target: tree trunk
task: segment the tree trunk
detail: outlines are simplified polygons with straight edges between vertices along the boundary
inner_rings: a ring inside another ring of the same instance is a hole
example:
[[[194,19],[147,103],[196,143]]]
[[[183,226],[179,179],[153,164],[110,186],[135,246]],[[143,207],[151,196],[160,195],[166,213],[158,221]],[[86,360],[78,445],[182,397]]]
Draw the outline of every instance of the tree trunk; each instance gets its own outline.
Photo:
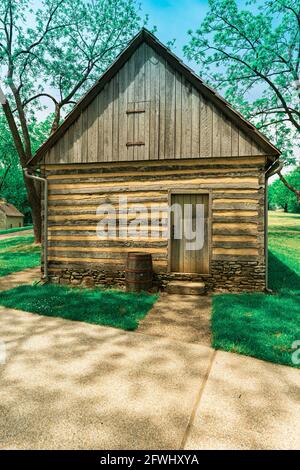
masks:
[[[25,177],[25,184],[27,192],[28,200],[32,211],[32,215],[34,230],[34,237],[36,243],[41,243],[42,217],[41,212],[41,200],[39,196],[39,192],[36,186],[34,181],[30,179]]]

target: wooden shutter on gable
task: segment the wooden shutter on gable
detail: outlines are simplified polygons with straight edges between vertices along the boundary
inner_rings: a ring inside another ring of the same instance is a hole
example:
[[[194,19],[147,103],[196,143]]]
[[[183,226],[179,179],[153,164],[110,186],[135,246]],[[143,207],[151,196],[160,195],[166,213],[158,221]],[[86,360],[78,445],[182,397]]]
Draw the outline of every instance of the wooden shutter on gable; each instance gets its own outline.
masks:
[[[149,117],[150,101],[142,101],[140,102],[129,102],[128,104],[126,113],[127,117],[127,144],[126,142],[128,160],[140,160],[149,159],[149,140],[150,124]]]

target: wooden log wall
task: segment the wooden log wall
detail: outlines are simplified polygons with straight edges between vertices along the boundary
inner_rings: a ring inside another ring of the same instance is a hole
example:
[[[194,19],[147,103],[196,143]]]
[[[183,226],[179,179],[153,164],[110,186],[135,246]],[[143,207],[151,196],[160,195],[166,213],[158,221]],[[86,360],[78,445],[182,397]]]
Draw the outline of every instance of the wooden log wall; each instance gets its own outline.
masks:
[[[44,163],[81,163],[119,161],[177,159],[235,156],[256,156],[264,153],[246,132],[240,129],[227,118],[225,114],[196,89],[162,57],[148,45],[143,43],[128,60],[115,76],[110,80],[87,108],[83,110],[78,118],[44,157]]]
[[[265,157],[235,158],[223,158],[174,161],[96,164],[48,165],[43,168],[49,183],[49,267],[51,271],[74,268],[83,269],[123,269],[127,252],[132,250],[152,253],[155,272],[168,272],[168,241],[166,236],[160,237],[167,224],[168,195],[170,190],[191,192],[201,190],[211,195],[211,260],[264,260],[264,185],[263,170],[265,163]],[[123,217],[122,207],[118,207],[119,196],[126,196],[130,210],[134,211],[138,203],[145,204],[148,209],[152,209],[155,221],[155,232],[148,238],[147,223],[150,217],[145,213],[139,238],[114,237],[99,239],[96,233],[97,222],[102,218],[96,214],[97,207],[103,202],[111,204],[120,210],[119,220]]]

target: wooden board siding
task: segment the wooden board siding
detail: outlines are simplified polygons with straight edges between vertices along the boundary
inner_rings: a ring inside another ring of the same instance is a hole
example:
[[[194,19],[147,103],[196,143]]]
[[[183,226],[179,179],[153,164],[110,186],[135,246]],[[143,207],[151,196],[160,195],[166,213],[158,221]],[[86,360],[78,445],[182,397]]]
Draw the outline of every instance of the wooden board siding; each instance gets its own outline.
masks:
[[[144,42],[139,47],[119,71],[85,109],[59,140],[47,153],[44,158],[44,163],[77,163],[175,159],[241,156],[256,156],[264,153],[257,144],[232,122],[191,84],[184,76],[170,66],[166,60]],[[126,113],[131,110],[144,112],[136,113]],[[141,145],[127,145],[138,143]]]
[[[155,272],[164,272],[168,271],[168,240],[166,232],[168,221],[168,207],[170,193],[183,192],[193,194],[199,190],[210,195],[211,205],[211,218],[210,222],[211,242],[211,260],[229,260],[246,259],[255,261],[263,259],[263,218],[264,188],[261,175],[265,164],[265,157],[254,157],[250,159],[232,158],[225,159],[165,160],[164,162],[136,161],[130,164],[122,163],[58,165],[48,165],[43,168],[49,183],[49,269],[53,269],[73,267],[90,268],[123,269],[128,251],[134,250],[152,253]],[[119,207],[119,196],[126,196],[129,210],[129,219],[132,219],[134,210],[139,203],[144,204],[147,210],[152,209],[155,221],[154,230],[148,238],[147,224],[151,217],[146,210],[142,210],[142,222],[140,236],[98,238],[96,232],[97,223],[101,217],[95,214],[97,207],[103,202],[110,204],[119,211],[117,218],[120,222],[125,217],[123,204]]]

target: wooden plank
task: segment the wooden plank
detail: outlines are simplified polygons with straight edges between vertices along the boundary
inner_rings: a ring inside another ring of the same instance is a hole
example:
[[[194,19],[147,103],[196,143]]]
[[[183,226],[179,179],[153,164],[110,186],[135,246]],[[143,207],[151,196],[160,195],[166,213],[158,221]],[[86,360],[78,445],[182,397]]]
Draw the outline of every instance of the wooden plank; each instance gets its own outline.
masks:
[[[123,123],[119,121],[119,104],[120,100],[119,95],[120,97],[119,86],[119,73],[113,78],[113,91],[112,114],[112,119],[113,123],[112,128],[112,161],[119,161],[119,130]]]
[[[145,59],[144,57],[145,53],[144,45],[142,44],[135,53],[135,58],[134,85],[134,100],[133,109],[137,111],[144,108],[145,94],[145,71],[144,67]],[[145,118],[144,113],[133,114],[134,128],[134,135],[133,142],[143,142],[143,146],[145,143]],[[133,151],[133,156],[134,160],[144,160],[145,148],[142,146],[134,146]]]
[[[232,140],[231,127],[231,123],[229,119],[223,114],[222,113],[221,132],[221,156],[230,156],[232,153]]]
[[[83,225],[79,224],[71,225],[49,225],[49,232],[81,232],[87,232],[96,233],[97,228],[97,224],[93,222],[93,225]],[[155,227],[155,231],[159,232],[165,232],[165,227],[160,226],[156,226],[158,227]],[[146,232],[148,233],[148,225],[143,226],[142,224],[141,229],[141,233],[145,231]]]
[[[96,204],[87,205],[87,204],[74,205],[74,202],[70,202],[70,204],[66,205],[53,205],[53,203],[49,203],[49,213],[57,213],[61,212],[66,213],[75,213],[85,211],[94,211],[98,208],[101,203],[102,202],[98,200]],[[168,207],[166,202],[154,201],[148,198],[148,200],[144,202],[143,206],[145,210],[161,210],[162,208],[166,210]],[[118,200],[114,201],[109,201],[109,204],[113,206],[117,210],[125,210],[127,209],[132,211],[136,210],[137,201],[129,202],[125,205],[121,204],[120,205]],[[103,198],[102,203],[106,202]]]
[[[165,237],[148,237],[135,235],[130,235],[130,238],[126,237],[118,236],[114,237],[110,236],[108,240],[107,237],[95,235],[83,235],[85,236],[78,235],[74,235],[67,234],[63,235],[49,235],[49,241],[62,242],[66,244],[70,244],[74,241],[79,242],[81,241],[86,242],[98,242],[102,241],[119,243],[120,242],[125,242],[125,243],[129,241],[135,243],[145,243],[149,244],[156,243],[166,244],[168,239]]]
[[[145,156],[145,113],[141,114],[138,114],[134,116],[135,126],[134,125],[135,132],[134,139],[135,143],[140,143],[140,145],[134,145],[134,159],[137,160],[144,160]],[[139,108],[141,103],[137,102],[139,103],[135,103],[135,106],[137,110]]]
[[[62,195],[49,195],[49,201],[63,202],[63,204],[69,204],[69,202],[74,205],[74,201],[78,201],[87,203],[91,203],[91,201],[95,201],[101,203],[104,199],[106,203],[107,202],[119,201],[120,193],[118,192],[114,193],[112,191],[109,195],[109,200],[107,194],[100,194],[95,196],[94,194],[81,195],[71,194],[66,198]],[[149,198],[153,199],[162,197],[167,198],[167,191],[156,192],[156,190],[151,191],[143,192],[138,191],[126,192],[127,199],[129,203],[132,197],[134,201],[138,197],[142,197]]]
[[[118,135],[118,143],[119,147],[118,152],[118,160],[122,161],[126,160],[127,154],[127,150],[126,146],[127,140],[127,117],[126,112],[128,107],[127,100],[127,82],[128,78],[127,73],[128,67],[123,66],[118,74],[119,87],[118,108],[118,120],[119,124]]]
[[[234,198],[230,196],[227,198],[220,198],[214,199],[213,203],[214,207],[218,208],[219,206],[226,205],[231,205],[236,204],[240,207],[244,206],[242,205],[244,204],[255,205],[256,208],[257,200],[256,198],[250,199],[252,198],[244,198],[243,200],[243,196],[242,194],[241,198],[234,197]]]
[[[228,231],[232,231],[234,232],[235,230],[240,232],[243,231],[247,231],[251,232],[251,230],[256,233],[257,229],[257,224],[253,223],[239,223],[217,222],[213,222],[213,231],[221,230],[225,233]]]
[[[89,221],[96,220],[102,220],[102,217],[100,215],[92,213],[88,214],[89,213],[85,213],[81,214],[77,214],[73,215],[71,214],[65,215],[67,214],[59,215],[49,215],[48,220],[51,221],[65,221],[65,223],[68,223],[68,221],[75,220],[79,221],[84,220],[91,220]],[[116,219],[122,219],[128,217],[128,220],[132,220],[137,218],[136,214],[127,213],[121,214],[118,212],[116,215]],[[150,216],[154,217],[159,217],[161,214],[163,218],[168,216],[167,212],[162,213],[160,212],[155,213],[153,212],[152,211],[151,215],[146,212],[145,213],[145,219],[147,214],[148,218],[150,218]]]
[[[105,103],[104,99],[105,97],[104,92],[101,92],[98,97],[98,160],[100,161],[104,161],[104,129],[105,109]],[[93,168],[93,165],[89,165],[89,167]]]
[[[165,60],[161,57],[159,57],[159,136],[158,134],[159,142],[159,159],[165,159],[165,137],[166,133],[165,126],[166,118],[165,120],[166,106],[166,65]]]
[[[209,154],[209,146],[208,119],[208,113],[207,104],[204,98],[201,94],[199,94],[200,106],[200,117],[201,121],[200,130],[200,157],[207,157]]]
[[[232,218],[243,217],[253,217],[257,216],[258,212],[256,208],[255,209],[250,211],[250,210],[244,211],[246,210],[236,209],[228,210],[230,208],[227,208],[227,210],[220,210],[213,209],[213,216],[216,217],[223,217],[221,218],[228,217]]]
[[[113,128],[113,82],[111,81],[105,86],[104,93],[104,106],[105,110],[104,117],[104,161],[112,161],[112,150]]]
[[[220,175],[225,174],[228,176],[253,176],[257,177],[258,173],[252,169],[246,168],[204,168],[195,164],[193,167],[188,168],[186,167],[177,169],[173,169],[162,166],[158,168],[145,168],[141,171],[133,169],[132,171],[100,172],[99,170],[92,173],[87,173],[83,172],[72,174],[73,173],[56,174],[48,175],[47,178],[52,183],[58,183],[61,181],[65,183],[74,181],[75,180],[81,180],[92,181],[98,178],[108,178],[141,176],[148,177],[152,177],[168,175],[188,175],[192,174],[207,175]]]
[[[134,77],[135,69],[135,56],[132,56],[128,61],[126,65],[127,71],[127,99],[128,107],[132,104],[134,108],[135,97],[134,92],[134,85],[135,75]],[[133,115],[127,115],[127,142],[134,141],[134,119]],[[134,160],[134,151],[132,147],[126,147],[127,153],[126,160]]]
[[[81,161],[84,162],[88,162],[88,109],[85,109],[82,113],[82,128],[81,147]]]
[[[81,158],[81,144],[82,124],[82,115],[80,115],[78,119],[75,121],[74,126],[74,162],[80,162]]]
[[[88,120],[87,123],[87,129],[88,161],[90,162],[95,161],[93,162],[98,162],[98,100],[99,99],[95,98],[87,109]]]
[[[182,76],[176,71],[175,80],[175,136],[175,158],[180,159],[182,158]]]
[[[254,156],[250,159],[247,157],[238,157],[234,156],[234,157],[219,158],[209,157],[199,159],[199,164],[208,165],[229,165],[248,166],[259,165],[263,166],[265,163],[265,157],[259,156]],[[55,171],[66,170],[73,171],[77,169],[87,169],[105,168],[107,167],[112,168],[128,166],[128,162],[112,162],[108,163],[102,162],[103,163],[81,164],[71,164],[45,165],[41,168],[51,171]],[[162,166],[162,162],[154,161],[149,162],[145,161],[146,162],[134,162],[134,164],[130,164],[131,168],[140,166],[144,167],[151,166]],[[182,166],[185,165],[192,166],[196,164],[195,160],[183,159],[179,161],[170,160],[169,164]]]
[[[251,185],[252,184],[257,185],[257,177],[221,177],[217,178],[211,175],[199,178],[189,178],[176,181],[174,184],[203,184],[207,183],[212,184],[221,184],[228,185],[233,184],[237,186],[237,189],[243,185],[247,184]],[[113,181],[113,185],[118,186],[126,187],[135,186],[143,187],[143,186],[152,184],[168,184],[169,181],[165,174],[164,179],[159,179],[159,181],[151,180],[143,181],[140,177],[133,181]],[[83,189],[98,190],[100,187],[93,182],[84,182],[86,183],[69,184],[61,183],[49,184],[49,190],[51,191],[55,189]],[[112,182],[99,178],[96,180],[101,184],[102,188],[110,186]],[[172,176],[169,177],[174,180]]]
[[[108,269],[117,270],[121,267],[122,271],[125,267],[124,260],[120,259],[119,261],[115,259],[111,260],[106,258],[107,259],[84,258],[84,259],[77,257],[69,258],[71,257],[53,256],[49,256],[48,260],[51,262],[51,268],[60,266],[63,268],[69,269],[71,264],[72,268],[81,267],[86,267],[87,269],[91,269],[95,267],[97,269],[102,269],[104,264],[104,269]],[[167,260],[154,260],[153,265],[155,271],[160,267],[167,267]]]
[[[255,247],[257,250],[257,243],[258,243],[257,239],[252,240],[254,241],[239,242],[241,241],[236,242],[216,241],[213,242],[213,247],[216,248],[224,248],[228,249],[228,248],[232,249],[231,248],[237,249],[235,248],[250,248]]]
[[[108,253],[109,255],[113,253],[127,253],[132,251],[132,247],[124,246],[113,246],[103,247],[99,242],[99,246],[74,246],[66,245],[64,246],[50,245],[49,250],[57,252],[63,252],[72,251],[72,252],[98,254]],[[139,247],[135,246],[135,251],[156,254],[166,254],[166,251],[165,247],[158,248],[156,247],[146,245],[146,246]]]
[[[145,110],[144,123],[145,143],[144,156],[144,160],[150,160],[150,156],[151,152],[150,147],[151,122],[151,101],[150,89],[151,91],[150,75],[151,71],[150,70],[151,66],[150,62],[151,50],[145,43],[144,46],[145,50],[144,55],[144,67],[145,71],[144,76],[145,98]]]
[[[182,84],[182,158],[191,158],[191,151],[192,129],[191,115],[192,105],[192,88],[190,84],[185,80]]]
[[[253,235],[231,235],[225,234],[227,235],[214,235],[213,238],[213,242],[250,242],[248,243],[252,242],[256,243],[257,241],[257,236]]]
[[[50,191],[50,195],[71,195],[69,194],[85,195],[93,193],[95,194],[99,194],[115,192],[123,193],[125,189],[130,188],[130,190],[142,191],[149,191],[154,190],[158,191],[167,190],[190,190],[192,191],[201,189],[204,190],[215,190],[224,188],[223,184],[209,182],[203,183],[187,181],[173,183],[171,178],[170,180],[158,182],[154,181],[150,184],[149,182],[139,183],[138,187],[131,186],[127,184],[123,184],[120,186],[113,184],[110,186],[105,186],[105,192],[102,187],[97,186],[90,188],[63,189],[53,189]],[[227,187],[233,190],[243,188],[253,188],[253,190],[258,190],[259,188],[255,183],[241,183],[240,185],[232,184],[227,184]]]
[[[201,127],[200,118],[200,103],[199,94],[193,87],[192,92],[192,113],[191,117],[192,121],[192,125],[191,148],[191,157],[195,158],[199,158],[200,154],[200,125]]]
[[[239,131],[237,127],[233,124],[232,123],[231,136],[231,155],[234,156],[238,156],[239,154]]]
[[[243,249],[237,248],[213,248],[213,255],[223,255],[248,256],[258,256],[258,250],[255,248],[241,248]]]
[[[176,93],[175,84],[175,73],[171,67],[166,63],[165,79],[166,83],[166,97],[165,120],[165,151],[164,155],[165,159],[171,158],[175,158],[175,97]]]
[[[151,99],[150,106],[150,143],[149,141],[150,160],[159,159],[159,115],[160,111],[159,104],[159,64],[159,59],[157,55],[154,50],[150,48],[149,57],[150,63],[150,95]]]
[[[222,156],[221,153],[221,135],[222,117],[219,111],[219,110],[214,107],[212,117],[213,121],[212,122],[212,130],[213,138],[212,143],[213,141],[212,153],[214,157]]]
[[[65,155],[64,146],[64,140],[62,137],[58,142],[56,146],[56,157],[58,157],[60,163],[67,163]]]
[[[249,155],[250,157],[252,153],[251,142],[251,141],[245,133],[241,130],[239,130],[239,154],[240,156],[244,156]]]

